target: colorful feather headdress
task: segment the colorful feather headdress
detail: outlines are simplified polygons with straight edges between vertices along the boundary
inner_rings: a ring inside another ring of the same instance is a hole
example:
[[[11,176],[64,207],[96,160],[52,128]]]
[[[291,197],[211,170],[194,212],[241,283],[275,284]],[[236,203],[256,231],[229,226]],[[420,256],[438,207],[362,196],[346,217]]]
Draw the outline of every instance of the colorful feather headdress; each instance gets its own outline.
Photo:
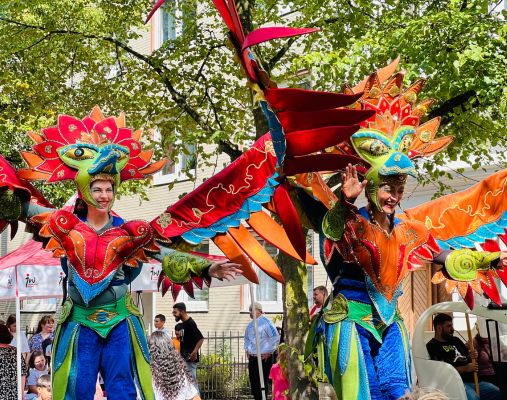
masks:
[[[27,181],[42,180],[47,184],[70,180],[74,181],[80,194],[87,204],[96,207],[101,207],[92,197],[90,193],[90,186],[93,181],[99,179],[111,180],[115,185],[115,190],[124,181],[135,179],[144,179],[160,170],[167,163],[165,159],[151,164],[153,150],[143,151],[140,140],[143,130],[133,131],[125,126],[125,115],[105,118],[97,106],[90,115],[81,120],[67,115],[59,115],[57,126],[42,129],[40,134],[33,132],[28,133],[35,143],[32,147],[33,152],[22,152],[22,156],[28,165],[29,169],[22,169],[17,172],[18,176]]]

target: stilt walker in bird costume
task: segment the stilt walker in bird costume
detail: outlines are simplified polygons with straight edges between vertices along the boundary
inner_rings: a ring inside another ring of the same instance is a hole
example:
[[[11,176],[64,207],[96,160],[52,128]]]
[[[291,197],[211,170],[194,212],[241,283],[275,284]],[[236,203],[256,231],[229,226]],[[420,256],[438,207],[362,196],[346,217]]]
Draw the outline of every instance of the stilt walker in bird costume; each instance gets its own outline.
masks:
[[[125,126],[125,116],[105,118],[96,107],[90,115],[82,120],[64,115],[58,116],[58,126],[43,129],[41,134],[29,133],[35,144],[31,153],[21,153],[30,168],[16,172],[0,155],[1,178],[0,197],[2,228],[9,222],[13,224],[13,234],[18,220],[23,219],[35,229],[55,258],[61,257],[62,267],[68,279],[68,295],[61,313],[55,338],[52,367],[53,387],[53,400],[77,400],[93,398],[99,371],[104,380],[108,398],[136,400],[138,388],[142,399],[153,400],[153,394],[148,351],[142,317],[132,300],[127,285],[139,275],[143,264],[151,257],[161,261],[166,276],[171,276],[175,297],[182,286],[191,293],[194,282],[201,288],[204,281],[209,285],[212,277],[228,279],[235,276],[237,265],[221,257],[207,257],[177,251],[164,246],[171,242],[156,225],[141,220],[125,221],[110,212],[120,183],[132,179],[144,179],[164,166],[167,160],[151,163],[153,150],[143,152],[140,140],[142,130],[134,132]],[[54,209],[28,181],[43,180],[48,184],[68,180],[75,181],[79,196],[74,212]]]
[[[329,209],[299,188],[297,200],[315,229],[319,229],[322,259],[333,286],[333,300],[315,322],[307,342],[307,355],[317,346],[325,372],[340,399],[396,399],[402,396],[412,383],[412,368],[408,335],[397,305],[404,279],[409,272],[423,267],[422,260],[444,266],[433,278],[434,283],[446,281],[446,288],[451,293],[457,289],[471,310],[474,306],[473,293],[486,293],[492,301],[501,304],[494,278],[499,278],[507,285],[507,252],[501,252],[496,240],[505,240],[507,200],[504,193],[507,182],[507,171],[503,170],[463,192],[443,197],[397,215],[396,208],[402,199],[408,176],[417,176],[411,160],[434,155],[452,143],[453,137],[435,138],[440,120],[436,118],[420,125],[421,119],[434,100],[430,99],[415,103],[425,81],[421,79],[402,91],[403,71],[393,74],[396,63],[372,75],[353,89],[345,85],[345,93],[364,92],[355,107],[376,112],[347,140],[328,150],[333,154],[341,153],[361,158],[355,165],[349,164],[342,175],[342,185],[335,205]],[[359,210],[352,203],[364,191],[369,203]]]
[[[398,399],[412,384],[410,351],[407,332],[397,305],[404,279],[409,272],[423,267],[423,261],[441,264],[443,268],[432,278],[435,283],[445,281],[448,292],[458,291],[469,306],[473,309],[473,293],[485,293],[497,304],[500,300],[494,278],[499,278],[507,285],[507,253],[501,252],[496,240],[507,240],[507,198],[504,193],[507,182],[507,170],[503,170],[465,191],[444,197],[397,215],[395,211],[403,197],[404,187],[409,176],[416,177],[413,159],[432,156],[445,149],[454,137],[436,137],[440,118],[420,123],[433,100],[416,101],[426,80],[418,80],[403,91],[403,72],[395,73],[399,60],[370,76],[353,88],[346,85],[343,94],[295,89],[280,89],[258,65],[249,47],[271,39],[310,33],[316,30],[275,27],[258,29],[245,36],[233,0],[212,0],[229,29],[228,36],[249,87],[255,91],[269,123],[270,131],[253,145],[246,154],[167,211],[166,218],[171,224],[165,228],[166,236],[179,235],[189,243],[197,244],[204,238],[212,238],[227,256],[239,263],[246,263],[245,254],[274,279],[283,281],[283,277],[267,254],[240,222],[243,218],[259,236],[297,259],[315,262],[306,252],[301,223],[319,232],[322,261],[333,285],[333,293],[327,311],[322,311],[313,324],[307,343],[306,358],[318,347],[319,363],[341,399]],[[239,175],[252,194],[244,201],[219,188],[224,177]],[[325,183],[320,172],[343,171],[342,184],[337,197]],[[245,161],[252,151],[270,154],[262,167],[267,173],[250,174],[254,164]],[[216,189],[222,192],[222,204],[231,203],[233,212],[224,213],[203,200]],[[364,190],[369,205],[360,209],[354,206],[354,201]],[[274,223],[261,207],[281,217],[283,229]],[[190,221],[182,211],[191,207],[200,212]],[[148,18],[165,0],[160,0]]]

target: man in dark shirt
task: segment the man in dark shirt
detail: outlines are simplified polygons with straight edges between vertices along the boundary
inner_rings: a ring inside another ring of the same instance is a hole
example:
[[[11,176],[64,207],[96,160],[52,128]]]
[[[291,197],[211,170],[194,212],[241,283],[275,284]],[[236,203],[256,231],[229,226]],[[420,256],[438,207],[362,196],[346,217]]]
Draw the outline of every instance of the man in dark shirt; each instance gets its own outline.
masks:
[[[452,317],[447,314],[438,314],[434,319],[433,323],[435,334],[434,338],[429,341],[426,346],[431,359],[444,362],[452,365],[460,374],[464,383],[466,395],[468,400],[479,400],[475,388],[474,377],[473,373],[478,371],[478,364],[471,361],[477,358],[477,351],[469,351],[465,345],[460,339],[453,336],[454,332]],[[486,382],[479,383],[479,390],[481,395],[480,400],[501,400],[502,398],[499,390],[496,386]]]
[[[193,319],[186,314],[186,305],[183,303],[177,303],[173,305],[173,315],[177,323],[181,321],[181,334],[180,353],[185,360],[192,375],[197,383],[196,369],[197,371],[197,363],[199,360],[199,350],[202,345],[204,338]],[[195,388],[196,387],[199,396],[200,395],[198,386],[196,382]]]

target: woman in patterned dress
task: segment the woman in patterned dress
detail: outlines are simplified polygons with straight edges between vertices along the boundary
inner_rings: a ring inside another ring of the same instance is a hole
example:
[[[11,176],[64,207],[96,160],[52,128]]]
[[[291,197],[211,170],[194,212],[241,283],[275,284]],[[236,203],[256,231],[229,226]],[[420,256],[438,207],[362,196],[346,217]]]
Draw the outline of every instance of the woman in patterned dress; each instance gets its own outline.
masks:
[[[0,329],[0,400],[17,400],[17,363],[16,359],[17,351],[16,347],[10,345],[13,337],[6,325],[1,324]],[[24,358],[21,356],[22,368],[22,375],[21,379],[22,387],[24,387],[27,373],[26,364]],[[24,400],[24,393],[22,399]]]

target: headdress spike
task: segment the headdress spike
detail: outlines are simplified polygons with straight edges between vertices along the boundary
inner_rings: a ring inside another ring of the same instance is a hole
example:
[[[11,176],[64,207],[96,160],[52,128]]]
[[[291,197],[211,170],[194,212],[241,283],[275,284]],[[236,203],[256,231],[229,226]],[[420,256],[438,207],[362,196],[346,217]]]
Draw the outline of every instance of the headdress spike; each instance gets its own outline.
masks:
[[[96,122],[98,122],[104,119],[104,117],[98,105],[96,106],[95,106],[90,115],[90,118],[94,120]]]
[[[401,57],[397,57],[392,63],[385,67],[377,71],[377,73],[381,82],[382,83],[394,73],[397,67]],[[356,93],[364,90],[367,81],[368,81],[369,77],[365,79],[360,83],[353,88],[354,93]]]

